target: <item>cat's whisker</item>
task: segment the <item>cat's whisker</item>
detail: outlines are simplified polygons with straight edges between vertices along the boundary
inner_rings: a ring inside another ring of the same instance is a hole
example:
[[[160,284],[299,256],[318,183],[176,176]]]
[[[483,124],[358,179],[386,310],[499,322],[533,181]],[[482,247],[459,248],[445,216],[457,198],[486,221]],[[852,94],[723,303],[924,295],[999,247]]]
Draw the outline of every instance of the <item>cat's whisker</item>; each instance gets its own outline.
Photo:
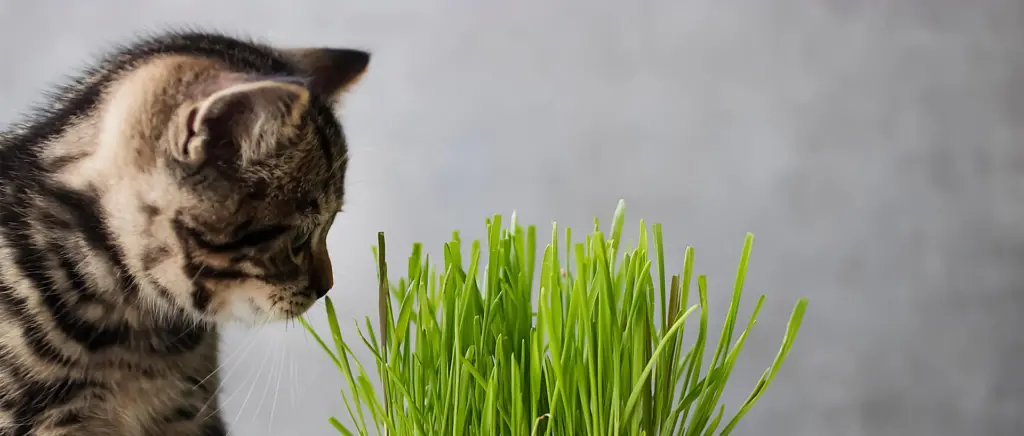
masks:
[[[290,393],[291,402],[291,406],[294,407],[296,403],[296,388],[298,377],[296,369],[295,360],[290,358],[288,362],[289,370],[290,383],[288,384]]]
[[[277,382],[275,386],[272,407],[269,420],[268,432],[273,431],[273,423],[277,405],[277,402],[280,395],[280,386],[281,382],[284,377],[284,367],[289,355],[287,352],[280,352],[280,358],[276,373],[277,377]]]
[[[243,347],[241,346],[236,348],[234,352],[226,359],[222,360],[220,364],[207,376],[199,381],[193,388],[194,390],[222,370],[224,366],[233,361],[236,357],[241,358],[248,354],[248,352],[257,341],[259,335],[252,335],[247,345]],[[238,356],[239,352],[243,352],[242,356]],[[230,369],[228,375],[230,375]]]
[[[218,386],[212,398],[216,402],[217,397],[224,387],[223,380],[225,380],[240,366],[242,359],[240,358],[228,371],[226,375],[221,378],[221,382]],[[253,344],[255,344],[266,326],[262,324],[252,336],[252,340],[244,353],[242,357],[247,355]],[[213,413],[217,413],[237,395],[242,390],[237,390],[225,400],[219,402]],[[252,377],[254,369],[251,369],[245,379],[245,383],[251,385],[250,377]]]
[[[263,329],[259,328],[251,337],[251,339],[242,354],[228,370],[224,376],[218,378],[218,383],[216,388],[211,396],[203,406],[204,409],[209,406],[210,402],[218,403],[218,399],[219,395],[223,389],[224,385],[223,381],[230,377],[233,372],[238,368],[243,360],[248,354],[252,347],[256,342]],[[214,408],[214,414],[218,412],[223,405],[237,394],[238,390],[225,401],[219,402],[218,406]],[[230,361],[230,359],[223,363],[206,378],[212,377]],[[247,375],[246,380],[249,380]]]
[[[268,353],[274,356],[271,360],[270,371],[264,387],[264,390],[256,409],[255,415],[259,416],[262,409],[266,401],[266,396],[270,389],[271,383],[277,371],[277,367],[280,361],[281,352],[279,347],[274,346]]]
[[[231,402],[231,400],[242,390],[235,390],[226,400],[218,402],[217,406],[214,410],[212,414],[214,415],[219,414],[223,407]],[[252,369],[245,379],[245,384],[252,385],[252,380],[249,379],[253,376]],[[224,386],[223,382],[217,389],[214,396],[214,401],[216,401],[217,396]],[[239,409],[239,416],[244,409],[243,407]],[[237,414],[235,420],[237,423]]]
[[[236,424],[241,415],[244,411],[249,400],[256,385],[255,382],[259,380],[262,374],[271,353],[271,351],[267,350],[264,355],[255,379],[250,383],[250,387],[244,400],[235,419],[232,423],[232,426]]]

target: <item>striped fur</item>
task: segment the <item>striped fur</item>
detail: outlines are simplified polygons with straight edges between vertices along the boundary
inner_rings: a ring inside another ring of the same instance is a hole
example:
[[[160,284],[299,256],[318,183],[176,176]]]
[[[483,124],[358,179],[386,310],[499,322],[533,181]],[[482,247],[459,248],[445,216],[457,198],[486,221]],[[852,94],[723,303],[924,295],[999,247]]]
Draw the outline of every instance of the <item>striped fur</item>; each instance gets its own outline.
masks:
[[[335,103],[365,70],[370,56],[362,51],[337,49],[282,49],[211,33],[163,34],[119,48],[52,95],[44,107],[0,137],[0,436],[120,435],[137,436],[212,436],[228,434],[216,409],[218,323],[237,321],[255,323],[294,318],[304,312],[333,285],[325,234],[342,206],[347,153],[343,131],[333,112]]]

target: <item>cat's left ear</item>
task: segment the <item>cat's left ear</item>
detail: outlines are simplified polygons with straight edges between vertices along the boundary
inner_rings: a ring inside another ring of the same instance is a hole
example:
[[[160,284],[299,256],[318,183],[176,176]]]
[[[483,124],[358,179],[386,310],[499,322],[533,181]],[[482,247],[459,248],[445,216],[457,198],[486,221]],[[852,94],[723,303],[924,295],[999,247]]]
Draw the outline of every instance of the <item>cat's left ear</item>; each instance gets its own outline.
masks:
[[[309,81],[308,86],[313,93],[321,95],[329,104],[335,104],[343,93],[355,85],[367,69],[371,55],[367,52],[354,49],[332,48],[292,48],[281,51],[297,66]]]

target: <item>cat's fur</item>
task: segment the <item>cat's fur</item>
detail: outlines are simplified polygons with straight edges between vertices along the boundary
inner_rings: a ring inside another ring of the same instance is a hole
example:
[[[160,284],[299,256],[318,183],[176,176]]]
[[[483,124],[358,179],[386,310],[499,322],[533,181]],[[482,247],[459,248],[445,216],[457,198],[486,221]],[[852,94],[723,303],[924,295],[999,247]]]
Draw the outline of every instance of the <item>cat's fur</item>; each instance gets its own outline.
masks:
[[[118,49],[54,94],[31,118],[0,135],[0,436],[159,436],[215,436],[227,434],[216,405],[218,323],[234,320],[253,323],[293,318],[303,313],[334,284],[324,237],[342,205],[347,149],[342,129],[333,111],[336,102],[366,69],[370,54],[355,49],[283,49],[212,33],[178,32],[151,37]]]

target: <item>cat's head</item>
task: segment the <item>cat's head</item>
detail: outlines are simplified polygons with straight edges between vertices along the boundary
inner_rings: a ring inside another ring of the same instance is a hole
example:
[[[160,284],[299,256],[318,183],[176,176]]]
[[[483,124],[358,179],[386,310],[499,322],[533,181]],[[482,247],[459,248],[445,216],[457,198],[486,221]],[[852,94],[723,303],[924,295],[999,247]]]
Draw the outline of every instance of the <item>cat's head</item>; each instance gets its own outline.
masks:
[[[286,61],[290,73],[255,74],[214,59],[172,56],[153,62],[125,80],[111,98],[102,130],[108,142],[119,143],[121,165],[137,176],[120,178],[119,192],[131,192],[138,202],[122,199],[108,211],[136,239],[125,242],[128,260],[148,284],[150,301],[166,302],[204,319],[256,322],[294,318],[302,314],[333,287],[332,266],[326,243],[326,236],[343,203],[347,150],[345,136],[334,111],[337,102],[364,72],[371,56],[363,51],[346,49],[275,50],[277,59]]]

